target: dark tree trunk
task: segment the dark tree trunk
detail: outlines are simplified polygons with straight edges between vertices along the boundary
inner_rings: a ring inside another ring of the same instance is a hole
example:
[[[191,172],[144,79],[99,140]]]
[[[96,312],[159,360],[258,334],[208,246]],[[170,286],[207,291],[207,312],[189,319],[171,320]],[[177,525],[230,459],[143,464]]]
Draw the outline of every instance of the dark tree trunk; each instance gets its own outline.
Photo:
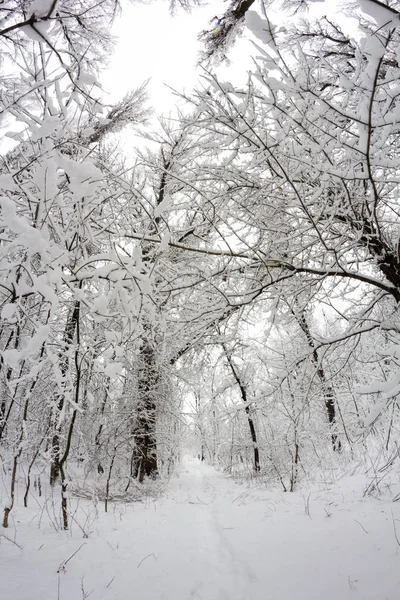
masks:
[[[303,310],[302,314],[297,314],[293,312],[298,323],[305,335],[309,346],[312,351],[312,359],[316,368],[316,372],[322,387],[325,406],[329,424],[331,429],[331,438],[332,446],[334,451],[341,451],[341,442],[335,430],[336,424],[336,418],[335,395],[333,388],[327,381],[326,375],[319,358],[318,353],[315,347],[315,343],[311,333],[307,319]]]
[[[65,401],[65,394],[61,393],[58,399],[56,412],[52,417],[52,422],[53,434],[51,444],[50,485],[54,486],[60,475],[60,463],[62,459],[60,452],[60,434],[61,426],[57,421],[63,409]],[[74,339],[78,326],[80,314],[80,301],[76,300],[72,311],[67,320],[63,338],[63,349],[60,353],[60,369],[63,379],[66,376],[69,365],[68,350]]]
[[[255,2],[255,0],[231,0],[227,9],[223,15],[218,20],[218,28],[208,32],[204,32],[202,36],[205,41],[205,54],[207,58],[211,58],[215,54],[224,50],[228,40],[237,29],[243,22],[246,14]]]
[[[17,395],[18,385],[17,385],[8,407],[7,406],[6,392],[2,397],[0,405],[0,441],[6,430],[8,420],[10,416]],[[20,327],[18,323],[16,330],[13,329],[10,334],[3,351],[8,349],[15,335],[14,349],[19,348],[20,336]],[[10,382],[13,372],[12,368],[8,367],[5,377],[6,383]],[[0,373],[3,369],[3,358],[1,355],[0,360]],[[21,372],[25,363],[23,360],[21,367]]]
[[[260,472],[260,458],[257,437],[253,419],[252,418],[247,395],[247,391],[245,386],[242,382],[230,355],[224,343],[221,344],[223,349],[229,366],[240,391],[241,397],[245,405],[245,410],[247,417],[250,433],[251,438],[253,446],[253,450],[254,458],[253,467],[256,472]]]
[[[135,427],[134,432],[135,451],[134,455],[132,476],[138,479],[142,483],[145,477],[154,477],[157,473],[156,419],[158,372],[154,348],[149,340],[144,340],[142,344],[140,355],[140,363],[138,375],[138,401]]]
[[[135,424],[133,431],[134,447],[131,463],[131,476],[138,479],[141,484],[146,477],[154,477],[158,474],[156,432],[157,404],[157,390],[159,382],[159,375],[157,361],[157,355],[152,340],[150,323],[145,319],[143,325],[143,335],[141,347],[139,353],[139,365],[137,381],[138,400],[136,409]],[[172,164],[172,157],[169,159],[165,157],[162,150],[163,167],[155,200],[156,207],[160,205],[164,200],[167,189],[168,177]],[[142,247],[142,259],[144,264],[151,267],[154,263],[154,245],[150,243],[144,243]],[[160,216],[155,216],[149,228],[149,232],[156,234],[161,221]]]
[[[196,416],[196,423],[195,425],[199,435],[200,441],[200,453],[198,457],[201,462],[205,462],[205,440],[202,422],[201,394],[196,390],[194,393],[195,398]]]

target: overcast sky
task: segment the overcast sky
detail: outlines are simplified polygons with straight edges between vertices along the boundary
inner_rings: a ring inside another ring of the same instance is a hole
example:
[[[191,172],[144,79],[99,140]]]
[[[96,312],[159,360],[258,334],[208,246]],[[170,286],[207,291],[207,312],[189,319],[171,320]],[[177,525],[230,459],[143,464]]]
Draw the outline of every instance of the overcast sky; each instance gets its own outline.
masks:
[[[149,87],[152,103],[158,112],[169,111],[177,100],[167,89],[166,84],[179,90],[192,88],[198,76],[196,69],[198,54],[202,46],[197,37],[200,31],[213,28],[209,21],[216,15],[222,15],[227,5],[221,0],[216,0],[203,7],[194,7],[190,13],[178,9],[175,15],[171,17],[168,1],[156,1],[148,5],[139,3],[124,3],[123,11],[114,28],[114,33],[118,38],[117,47],[111,59],[109,68],[103,79],[103,88],[110,92],[110,99],[115,100],[129,90],[139,85],[144,81],[150,78]]]
[[[151,96],[151,102],[158,114],[169,112],[177,102],[177,98],[168,90],[167,85],[179,91],[191,91],[201,72],[196,66],[202,45],[197,36],[204,29],[210,30],[213,26],[211,21],[214,16],[222,16],[227,8],[227,0],[213,0],[204,6],[194,7],[190,13],[178,8],[174,17],[170,13],[168,0],[154,0],[146,4],[139,2],[124,0],[122,14],[115,24],[113,32],[118,39],[117,46],[110,60],[110,65],[102,79],[104,91],[107,91],[110,102],[116,101],[128,91],[138,86],[146,80],[150,79],[148,88]],[[213,68],[221,78],[236,83],[244,80],[246,71],[252,67],[251,54],[258,54],[248,40],[252,35],[245,30],[244,35],[239,38],[229,53],[231,66],[214,64]],[[312,13],[316,15],[330,13],[338,1],[331,0],[312,4]],[[269,15],[273,23],[279,26],[287,22],[288,14],[275,14],[269,8]],[[254,10],[260,9],[255,2]]]
[[[194,7],[190,13],[178,8],[175,15],[170,14],[168,0],[154,0],[148,4],[144,4],[136,2],[124,3],[122,15],[115,24],[113,32],[118,39],[117,46],[110,60],[110,65],[102,79],[104,90],[108,92],[110,101],[116,100],[148,79],[151,102],[158,114],[168,113],[179,100],[168,89],[168,85],[178,91],[191,91],[202,71],[197,65],[199,54],[204,44],[198,40],[199,32],[213,29],[212,20],[214,16],[222,16],[227,8],[227,2],[223,0],[214,0],[201,7]],[[251,56],[253,48],[248,39],[252,35],[245,30],[243,36],[239,37],[229,52],[230,65],[222,65],[214,64],[212,68],[221,78],[235,83],[244,82],[247,70],[252,67]],[[275,24],[280,17],[273,14],[271,19]]]

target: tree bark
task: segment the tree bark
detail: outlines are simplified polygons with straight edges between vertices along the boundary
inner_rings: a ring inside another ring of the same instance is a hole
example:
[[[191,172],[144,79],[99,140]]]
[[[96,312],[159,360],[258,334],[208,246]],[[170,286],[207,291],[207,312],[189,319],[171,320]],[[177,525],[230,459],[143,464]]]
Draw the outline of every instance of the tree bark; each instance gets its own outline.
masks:
[[[233,376],[239,388],[241,397],[245,405],[245,410],[247,417],[253,448],[253,465],[254,471],[259,472],[260,470],[260,458],[257,437],[253,419],[252,418],[249,405],[246,388],[241,379],[225,344],[223,342],[221,345],[223,349],[229,366]]]
[[[61,450],[60,445],[60,438],[61,424],[57,422],[65,403],[65,393],[61,393],[58,399],[56,414],[52,416],[53,435],[51,442],[51,451],[50,481],[50,485],[54,486],[60,475]],[[69,365],[68,355],[66,354],[74,339],[78,326],[80,314],[80,301],[76,299],[72,312],[68,318],[65,328],[63,339],[63,350],[60,354],[60,369],[63,379],[66,376]]]
[[[307,342],[312,352],[312,359],[316,368],[316,373],[320,381],[323,392],[324,401],[329,424],[331,429],[331,441],[333,450],[340,452],[341,450],[341,442],[335,430],[336,424],[335,394],[332,386],[328,383],[325,372],[319,359],[318,353],[315,347],[314,339],[312,336],[304,310],[299,314],[292,311],[300,327],[306,336]]]
[[[146,476],[151,478],[157,474],[157,455],[156,432],[157,386],[159,377],[157,368],[155,351],[150,341],[144,338],[140,352],[140,363],[138,375],[138,401],[136,418],[136,422],[133,435],[136,449],[133,464],[133,469],[132,476],[138,479],[141,484]]]

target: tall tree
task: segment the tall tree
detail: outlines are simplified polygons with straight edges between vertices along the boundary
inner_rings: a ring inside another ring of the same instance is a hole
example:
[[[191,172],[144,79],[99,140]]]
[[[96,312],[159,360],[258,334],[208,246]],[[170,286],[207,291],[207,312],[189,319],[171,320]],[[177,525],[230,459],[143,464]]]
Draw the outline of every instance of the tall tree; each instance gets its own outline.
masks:
[[[273,288],[276,293],[291,296],[296,285],[315,290],[328,302],[335,288],[356,295],[360,300],[358,314],[354,309],[343,337],[350,339],[376,327],[374,306],[385,306],[385,322],[395,325],[400,289],[397,231],[396,191],[397,153],[396,99],[398,94],[397,62],[396,53],[398,31],[390,21],[378,29],[360,15],[363,37],[359,43],[348,39],[338,26],[326,20],[316,27],[297,31],[297,46],[289,44],[295,33],[276,32],[266,17],[261,21],[268,49],[259,48],[261,54],[255,74],[250,77],[246,88],[238,89],[211,74],[205,79],[209,87],[191,98],[192,103],[202,109],[209,134],[209,165],[206,169],[220,176],[219,186],[225,190],[224,219],[230,231],[225,248],[231,248],[232,259],[241,260],[243,272],[254,281],[251,291],[241,297],[241,302],[250,302]],[[317,343],[311,350],[314,357],[319,348]],[[231,279],[231,291],[237,283]]]

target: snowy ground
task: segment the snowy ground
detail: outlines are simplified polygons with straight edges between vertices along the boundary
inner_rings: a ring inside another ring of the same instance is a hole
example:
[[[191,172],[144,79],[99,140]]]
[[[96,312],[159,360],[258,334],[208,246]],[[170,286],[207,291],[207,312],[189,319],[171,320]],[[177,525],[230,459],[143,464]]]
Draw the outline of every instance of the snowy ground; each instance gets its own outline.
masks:
[[[37,509],[15,509],[13,527],[0,532],[15,540],[22,549],[0,536],[0,597],[5,600],[78,600],[89,597],[93,600],[270,600],[400,600],[400,547],[396,537],[400,538],[400,503],[361,497],[363,481],[357,477],[349,478],[339,486],[309,494],[285,494],[240,486],[209,467],[193,459],[185,462],[180,476],[171,480],[166,492],[160,499],[143,504],[112,506],[107,515],[99,511],[99,517],[87,526],[91,532],[87,540],[76,525],[69,534],[49,529],[49,515],[43,513],[39,529]],[[90,503],[80,509],[80,520],[84,509],[91,520]],[[63,562],[79,549],[77,553],[62,567]],[[309,516],[304,508],[309,504]]]

